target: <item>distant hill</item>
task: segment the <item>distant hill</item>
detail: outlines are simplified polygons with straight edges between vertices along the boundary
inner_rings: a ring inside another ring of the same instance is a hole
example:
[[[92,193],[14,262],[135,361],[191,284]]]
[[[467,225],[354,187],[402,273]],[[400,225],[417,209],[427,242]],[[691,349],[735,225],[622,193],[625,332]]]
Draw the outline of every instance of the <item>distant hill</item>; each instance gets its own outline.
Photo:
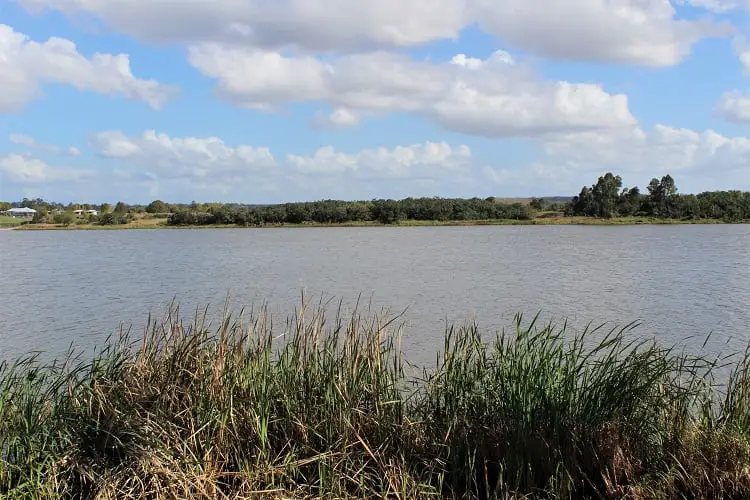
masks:
[[[511,198],[495,197],[494,200],[496,203],[507,204],[515,204],[519,203],[525,205],[530,203],[533,198],[531,197],[515,198]],[[571,196],[544,196],[542,197],[538,197],[550,203],[566,203],[571,201],[573,197]]]

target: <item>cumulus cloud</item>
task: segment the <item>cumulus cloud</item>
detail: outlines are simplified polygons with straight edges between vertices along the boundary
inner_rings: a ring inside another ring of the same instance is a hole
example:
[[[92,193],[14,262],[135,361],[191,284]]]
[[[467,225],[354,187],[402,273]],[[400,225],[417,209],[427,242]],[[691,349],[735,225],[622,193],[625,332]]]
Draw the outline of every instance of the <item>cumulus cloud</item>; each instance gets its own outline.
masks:
[[[218,80],[217,90],[223,98],[238,105],[263,110],[273,110],[291,102],[321,102],[351,111],[409,112],[430,118],[450,130],[490,137],[535,135],[563,130],[633,126],[636,121],[629,111],[626,95],[609,95],[600,85],[541,80],[526,68],[518,66],[506,52],[499,51],[484,61],[460,56],[447,63],[415,61],[403,55],[383,52],[350,55],[325,62],[309,56],[285,56],[280,53],[236,48],[230,49],[214,43],[191,47],[189,60],[201,72]]]
[[[484,30],[497,35],[509,45],[531,51],[540,55],[553,58],[630,63],[654,66],[671,66],[679,63],[690,53],[693,45],[702,38],[728,35],[731,31],[728,25],[717,25],[707,21],[689,21],[676,19],[675,9],[669,0],[506,0],[499,2],[495,0],[477,0],[476,20]]]
[[[542,144],[543,149],[542,158],[521,171],[511,171],[500,168],[486,168],[484,172],[488,179],[500,185],[542,185],[562,193],[577,192],[581,186],[591,184],[598,176],[610,171],[622,174],[627,182],[640,183],[641,187],[652,177],[671,174],[685,187],[684,191],[702,191],[708,189],[750,189],[750,137],[727,137],[713,130],[697,131],[658,124],[649,132],[638,127],[628,132],[593,132],[561,135],[547,138]]]
[[[472,157],[470,149],[464,145],[455,148],[444,142],[426,142],[409,146],[399,146],[393,149],[383,148],[364,150],[354,154],[348,154],[336,151],[332,146],[320,148],[311,156],[301,156],[290,154],[286,157],[289,163],[297,172],[308,174],[345,174],[349,177],[389,179],[425,177],[434,178],[446,172],[455,172],[463,170],[470,164]]]
[[[339,107],[335,109],[327,115],[318,112],[313,121],[313,125],[318,128],[341,128],[354,127],[360,123],[360,116],[356,113],[346,108]]]
[[[81,154],[80,150],[74,146],[70,146],[66,148],[61,148],[57,146],[45,144],[38,141],[33,137],[25,134],[16,134],[18,133],[9,135],[9,139],[12,143],[28,147],[34,149],[70,156],[80,156]]]
[[[92,138],[91,145],[99,155],[111,159],[134,160],[148,167],[164,177],[185,177],[199,179],[218,175],[241,174],[271,169],[277,164],[269,149],[244,145],[233,147],[226,145],[223,140],[216,137],[197,138],[193,137],[173,138],[166,134],[158,134],[152,130],[148,130],[140,137],[129,137],[119,131],[106,131],[98,133]]]
[[[151,41],[176,42],[217,42],[227,44],[242,44],[274,51],[290,47],[309,52],[345,52],[419,45],[436,40],[457,38],[463,28],[476,25],[518,48],[535,52],[543,56],[603,61],[617,61],[660,66],[674,65],[690,52],[692,45],[703,37],[726,34],[726,27],[703,21],[678,20],[670,0],[357,0],[248,0],[240,2],[233,0],[132,0],[124,3],[107,0],[17,0],[30,10],[55,9],[70,13],[87,13],[101,20],[112,29]],[[727,4],[733,0],[691,0],[705,7]]]
[[[724,118],[730,121],[740,123],[750,123],[750,95],[736,90],[723,93],[716,107],[716,112]]]
[[[157,185],[163,196],[172,199],[203,199],[221,196],[226,200],[275,202],[302,199],[339,198],[348,199],[390,196],[441,195],[446,184],[454,190],[476,181],[472,173],[475,163],[470,149],[464,145],[452,145],[445,142],[426,142],[404,146],[372,148],[349,152],[326,146],[309,153],[289,153],[277,161],[267,148],[248,145],[230,146],[217,137],[174,137],[149,131],[138,137],[130,137],[118,131],[104,131],[91,138],[91,148],[104,159],[113,161],[107,170],[120,186],[136,186],[153,191]],[[475,192],[475,188],[468,188],[462,193],[468,195]]]
[[[65,182],[84,179],[92,176],[92,172],[83,170],[68,168],[51,167],[41,160],[36,158],[14,153],[6,156],[0,156],[0,178],[10,183],[24,185]]]
[[[750,3],[746,0],[676,0],[678,4],[683,5],[688,4],[694,7],[700,8],[718,13],[725,13],[743,8],[750,7]]]
[[[295,0],[240,0],[131,0],[125,3],[106,0],[89,0],[85,2],[66,0],[18,0],[32,12],[47,8],[70,12],[82,12],[92,14],[117,31],[128,33],[149,41],[207,41],[238,42],[270,48],[293,46],[315,51],[342,50],[345,46],[352,49],[378,46],[406,46],[420,44],[433,40],[458,37],[460,31],[470,20],[468,3],[464,0]]]
[[[289,174],[342,174],[366,177],[389,178],[409,178],[424,174],[434,175],[441,171],[460,171],[470,164],[472,157],[470,149],[465,144],[455,148],[444,142],[432,142],[392,148],[365,149],[356,153],[345,153],[336,151],[333,146],[320,147],[313,155],[287,154],[285,164],[278,164],[269,148],[244,145],[232,147],[217,137],[172,137],[149,130],[140,137],[129,137],[119,131],[103,131],[92,137],[91,146],[103,158],[133,162],[146,167],[153,168],[164,177],[197,179],[230,173],[254,175],[261,172],[268,176]]]
[[[720,97],[715,107],[715,112],[720,116],[731,122],[742,123],[750,123],[750,93],[735,90],[724,92]],[[746,39],[739,37],[733,43],[734,49],[743,67],[746,74],[750,76],[750,49]]]
[[[55,83],[69,85],[79,90],[111,95],[121,95],[129,99],[143,101],[156,110],[161,108],[175,90],[155,81],[135,78],[131,70],[128,54],[116,54],[96,53],[89,59],[79,53],[74,42],[60,38],[51,38],[42,43],[30,40],[26,35],[17,32],[11,27],[0,23],[0,113],[19,111],[27,103],[40,95],[44,83]]]

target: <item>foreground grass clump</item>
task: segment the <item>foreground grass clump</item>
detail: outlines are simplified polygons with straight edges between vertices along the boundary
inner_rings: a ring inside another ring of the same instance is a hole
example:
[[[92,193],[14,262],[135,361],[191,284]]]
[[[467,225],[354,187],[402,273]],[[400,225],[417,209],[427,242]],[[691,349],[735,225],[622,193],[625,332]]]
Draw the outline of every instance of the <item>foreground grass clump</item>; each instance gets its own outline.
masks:
[[[164,319],[150,321],[143,338],[133,343],[125,334],[88,361],[71,356],[59,363],[43,363],[33,356],[0,367],[0,496],[11,498],[302,498],[306,497],[481,498],[512,497],[637,497],[746,498],[750,493],[750,381],[747,358],[740,359],[722,393],[715,388],[711,376],[716,364],[647,342],[629,343],[630,328],[607,333],[593,330],[576,337],[549,326],[526,325],[519,316],[512,331],[484,340],[474,324],[448,330],[436,366],[411,377],[400,350],[399,329],[394,321],[382,321],[375,315],[326,318],[325,309],[301,310],[279,329],[262,310],[245,319],[227,314],[218,325],[208,324],[205,313],[183,323],[177,308],[170,308]]]

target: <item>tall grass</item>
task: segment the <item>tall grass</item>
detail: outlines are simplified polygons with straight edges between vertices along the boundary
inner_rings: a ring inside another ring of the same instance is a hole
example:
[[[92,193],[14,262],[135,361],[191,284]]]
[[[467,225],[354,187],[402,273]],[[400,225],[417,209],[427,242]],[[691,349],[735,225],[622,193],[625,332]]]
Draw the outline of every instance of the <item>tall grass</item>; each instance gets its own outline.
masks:
[[[621,330],[590,329],[578,335],[518,316],[512,329],[487,339],[475,324],[448,329],[435,366],[412,377],[401,352],[398,319],[356,313],[327,315],[325,307],[301,308],[283,325],[275,325],[264,309],[235,316],[226,311],[221,321],[211,325],[204,310],[184,321],[174,305],[160,318],[150,318],[142,338],[126,334],[112,339],[90,359],[70,354],[60,362],[46,363],[33,356],[0,365],[0,495],[9,498],[217,498],[390,497],[394,498],[601,497],[635,497],[746,498],[750,493],[750,384],[748,355],[736,360],[731,376],[721,386],[712,379],[718,363],[645,341],[631,341],[634,325]]]

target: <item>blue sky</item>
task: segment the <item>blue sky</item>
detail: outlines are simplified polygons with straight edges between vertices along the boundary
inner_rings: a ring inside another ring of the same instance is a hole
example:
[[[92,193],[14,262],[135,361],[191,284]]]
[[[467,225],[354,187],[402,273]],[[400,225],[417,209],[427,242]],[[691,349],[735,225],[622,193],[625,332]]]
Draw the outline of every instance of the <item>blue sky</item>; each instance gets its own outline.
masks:
[[[214,201],[263,202],[417,196],[536,196],[573,194],[609,170],[621,174],[626,184],[644,186],[651,177],[672,173],[683,193],[715,189],[750,189],[750,41],[746,40],[749,4],[740,0],[346,0],[129,0],[12,0],[0,3],[0,199],[13,200],[30,197],[79,202]]]

